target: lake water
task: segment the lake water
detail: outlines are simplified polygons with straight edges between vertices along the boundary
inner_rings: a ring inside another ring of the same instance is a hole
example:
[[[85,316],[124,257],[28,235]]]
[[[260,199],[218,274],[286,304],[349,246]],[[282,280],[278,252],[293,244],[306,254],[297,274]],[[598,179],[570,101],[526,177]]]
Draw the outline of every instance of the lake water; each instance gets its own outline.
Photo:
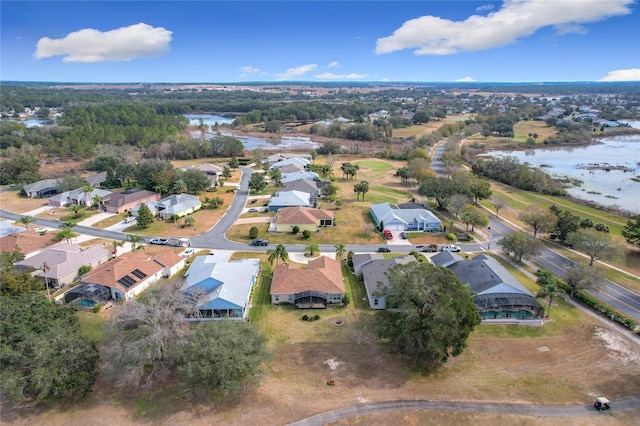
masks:
[[[499,157],[511,156],[524,163],[541,168],[553,176],[566,177],[583,181],[580,185],[567,188],[567,192],[574,197],[586,200],[590,200],[602,205],[611,207],[616,206],[629,211],[640,214],[640,182],[631,179],[640,179],[640,134],[630,136],[620,136],[601,139],[598,144],[581,147],[548,148],[522,151],[493,151],[487,155]]]
[[[25,120],[9,119],[2,119],[1,122],[12,122],[25,124],[28,128],[35,127],[43,126],[45,124],[54,124],[53,120],[49,119],[29,119]]]
[[[281,149],[312,150],[318,148],[321,144],[311,141],[310,137],[298,136],[276,136],[268,138],[257,137],[235,134],[229,131],[221,129],[220,133],[225,136],[230,136],[239,139],[247,150],[259,149]],[[230,124],[235,120],[232,118],[209,114],[184,114],[190,121],[190,126],[198,126],[201,118],[209,128],[204,132],[204,137],[208,139],[213,137],[217,134],[210,128],[217,122],[219,125],[226,124]],[[191,130],[191,137],[196,138],[200,138],[203,136],[201,130]]]
[[[198,126],[200,123],[200,119],[202,119],[204,124],[208,126],[213,126],[217,123],[220,125],[225,124],[229,124],[233,123],[234,119],[233,117],[226,117],[217,115],[209,114],[184,114],[190,121],[190,126]]]

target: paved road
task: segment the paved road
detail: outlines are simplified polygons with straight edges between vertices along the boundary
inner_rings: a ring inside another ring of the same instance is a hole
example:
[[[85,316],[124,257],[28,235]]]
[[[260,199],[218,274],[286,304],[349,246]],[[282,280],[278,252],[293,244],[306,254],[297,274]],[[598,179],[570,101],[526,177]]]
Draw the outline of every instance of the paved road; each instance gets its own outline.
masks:
[[[612,402],[612,412],[598,412],[591,404],[566,406],[505,403],[471,402],[448,401],[410,400],[388,401],[358,405],[324,412],[289,424],[291,426],[319,426],[349,418],[387,412],[425,410],[473,413],[489,413],[518,415],[534,417],[556,417],[560,418],[575,417],[601,416],[616,412],[621,412],[635,410],[640,408],[640,394],[629,397]]]
[[[593,290],[592,292],[597,298],[614,307],[629,317],[640,323],[640,295],[628,290],[614,282],[606,279],[604,289],[600,291]],[[561,277],[566,277],[565,270],[576,265],[571,260],[548,248],[544,247],[540,255],[534,258],[534,260],[550,271]],[[492,237],[490,243],[494,248],[498,240],[508,233],[514,232],[515,228],[504,222],[493,217],[490,217],[490,225]],[[431,168],[439,174],[443,174],[445,169],[444,164],[439,159],[445,148],[445,143],[440,143],[433,152],[433,156],[431,164]],[[488,248],[488,246],[479,248],[473,245],[466,245],[462,247],[464,251],[475,251],[478,249]]]

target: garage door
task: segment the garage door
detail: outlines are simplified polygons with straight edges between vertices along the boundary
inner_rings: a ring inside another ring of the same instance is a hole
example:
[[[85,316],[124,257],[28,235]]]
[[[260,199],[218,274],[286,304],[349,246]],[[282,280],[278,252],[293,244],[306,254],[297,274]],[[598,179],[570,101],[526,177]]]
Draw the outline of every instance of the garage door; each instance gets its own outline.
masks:
[[[396,231],[403,231],[404,229],[404,225],[402,224],[396,224],[393,223],[389,224],[384,224],[384,228],[385,230]]]

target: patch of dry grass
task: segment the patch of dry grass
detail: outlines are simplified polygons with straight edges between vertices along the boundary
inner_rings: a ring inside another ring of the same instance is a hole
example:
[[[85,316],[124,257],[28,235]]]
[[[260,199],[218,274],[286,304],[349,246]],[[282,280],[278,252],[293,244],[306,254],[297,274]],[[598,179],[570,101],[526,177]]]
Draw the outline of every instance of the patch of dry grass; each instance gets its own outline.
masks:
[[[25,213],[36,209],[42,207],[48,203],[46,199],[19,197],[19,191],[15,190],[16,191],[8,191],[0,193],[0,208],[9,211],[17,213]]]

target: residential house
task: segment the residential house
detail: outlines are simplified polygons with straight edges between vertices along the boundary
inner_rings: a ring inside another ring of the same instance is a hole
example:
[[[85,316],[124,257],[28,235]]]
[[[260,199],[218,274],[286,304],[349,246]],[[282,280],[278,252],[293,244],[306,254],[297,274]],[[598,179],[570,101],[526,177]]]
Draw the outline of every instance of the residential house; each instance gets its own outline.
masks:
[[[111,251],[96,245],[83,249],[78,245],[65,243],[44,250],[34,255],[15,264],[16,269],[21,270],[29,270],[32,268],[36,270],[35,276],[48,281],[48,284],[56,288],[63,287],[71,283],[78,277],[79,271],[82,266],[88,266],[93,269],[109,260]],[[49,268],[45,271],[43,267],[45,264]]]
[[[89,192],[85,192],[83,188],[79,188],[68,192],[66,205],[67,204],[81,205],[87,207],[92,207],[94,200],[94,198],[99,197],[101,203],[105,203],[109,201],[112,191],[96,188]]]
[[[305,160],[308,162],[307,164],[311,163],[313,157],[309,154],[304,154],[282,153],[278,153],[269,156],[266,160],[269,165],[273,165],[281,161],[292,158],[297,158]]]
[[[107,171],[103,171],[98,173],[90,175],[85,178],[85,182],[89,185],[96,187],[100,187],[102,183],[106,182],[107,176]]]
[[[313,180],[305,179],[299,179],[287,182],[286,182],[282,188],[278,191],[298,191],[308,193],[310,194],[310,205],[313,207],[317,207],[318,201],[320,194],[320,189],[317,181]]]
[[[109,300],[131,300],[159,279],[169,277],[184,267],[186,259],[176,254],[170,249],[156,256],[152,257],[141,251],[126,253],[96,268],[81,278],[81,284],[68,291],[64,296],[65,302],[69,303],[77,299],[99,303]]]
[[[182,217],[192,213],[200,209],[202,204],[197,196],[186,194],[173,194],[159,201],[156,207],[158,216],[165,220],[170,218],[175,215]]]
[[[285,166],[294,165],[302,167],[303,170],[306,170],[311,163],[311,161],[303,158],[297,157],[291,157],[271,164],[271,169],[278,169]]]
[[[16,248],[20,250],[20,252],[27,256],[47,246],[52,244],[52,234],[47,234],[41,235],[33,230],[27,230],[23,232],[11,234],[0,238],[0,252],[13,252]]]
[[[59,192],[59,183],[57,179],[45,179],[29,184],[23,186],[23,190],[28,197],[33,198],[45,198],[58,192]]]
[[[212,320],[223,319],[242,320],[248,318],[250,294],[260,272],[259,258],[247,258],[234,261],[228,261],[228,256],[211,255],[197,256],[185,274],[185,282],[181,288],[183,292],[194,294],[198,299],[198,306],[199,316],[192,320]]]
[[[311,196],[309,193],[298,191],[278,191],[276,195],[269,200],[268,207],[268,211],[277,211],[281,208],[286,207],[293,207],[297,206],[310,207],[312,206],[311,200]]]
[[[304,166],[300,164],[288,164],[277,168],[279,169],[281,174],[290,173],[306,170]]]
[[[298,172],[286,173],[281,173],[281,182],[285,184],[289,182],[301,179],[312,180],[319,180],[319,176],[317,173],[308,171],[296,171]]]
[[[434,265],[446,267],[452,271],[463,285],[467,285],[483,322],[504,322],[542,324],[544,308],[527,289],[494,258],[483,254],[467,260],[453,253],[441,252],[429,259]]]
[[[394,266],[402,264],[407,264],[412,262],[416,262],[416,258],[410,254],[406,256],[396,257],[388,259],[374,259],[361,266],[361,270],[368,299],[369,303],[371,309],[386,309],[386,299],[384,293],[384,289],[389,286],[389,280],[387,275],[387,271]]]
[[[409,203],[398,205],[387,203],[373,204],[370,209],[371,215],[376,226],[385,230],[398,231],[427,231],[432,232],[437,231],[441,231],[441,222],[435,215],[418,204],[413,203]]]
[[[132,208],[138,206],[142,203],[146,203],[147,204],[152,201],[156,202],[160,200],[160,194],[150,191],[136,188],[134,189],[130,189],[120,193],[113,193],[105,206],[105,210],[108,212],[121,214],[128,211]]]
[[[299,268],[287,263],[277,266],[274,270],[270,292],[272,304],[288,303],[299,308],[324,308],[331,304],[341,304],[344,296],[345,289],[340,262],[325,256],[320,257],[308,262],[308,267],[304,269]]]
[[[301,232],[305,230],[316,232],[322,227],[335,226],[335,218],[333,212],[325,210],[320,210],[312,208],[296,206],[298,207],[287,207],[279,209],[276,213],[274,223],[276,232],[292,232],[293,227],[297,226]]]
[[[362,271],[362,267],[366,264],[374,260],[379,260],[384,259],[384,255],[381,253],[354,253],[351,259],[353,266],[354,272],[357,277],[361,275]]]

